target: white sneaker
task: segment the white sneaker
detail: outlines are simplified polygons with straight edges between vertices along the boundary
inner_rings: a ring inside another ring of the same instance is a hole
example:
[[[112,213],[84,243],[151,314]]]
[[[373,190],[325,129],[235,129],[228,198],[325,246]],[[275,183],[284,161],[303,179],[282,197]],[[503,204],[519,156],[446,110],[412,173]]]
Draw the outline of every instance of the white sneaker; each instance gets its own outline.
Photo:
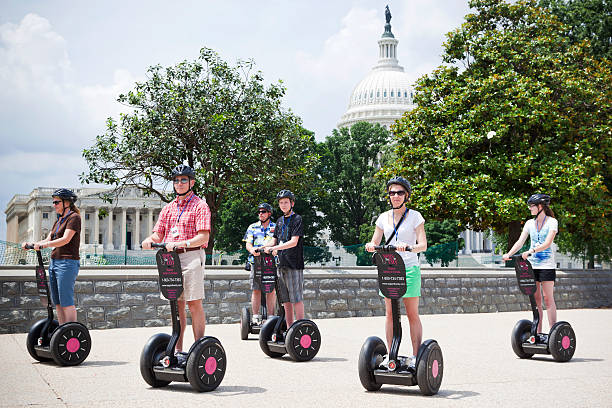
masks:
[[[259,325],[261,322],[261,315],[253,315],[253,320],[255,324]]]
[[[416,361],[416,357],[414,356],[412,356],[407,359],[409,360],[408,367],[414,369],[415,369]]]
[[[384,355],[383,361],[380,363],[380,367],[383,368],[387,369],[388,368],[389,360],[389,355],[387,354],[388,355]]]

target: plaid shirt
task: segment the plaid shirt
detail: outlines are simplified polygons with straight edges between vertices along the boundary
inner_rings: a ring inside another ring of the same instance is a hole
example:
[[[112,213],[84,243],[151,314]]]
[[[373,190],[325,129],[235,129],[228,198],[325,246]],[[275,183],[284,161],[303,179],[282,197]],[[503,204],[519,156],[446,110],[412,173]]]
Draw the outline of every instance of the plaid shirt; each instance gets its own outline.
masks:
[[[185,241],[194,237],[198,231],[210,231],[211,227],[211,215],[210,210],[206,202],[192,193],[179,204],[178,198],[166,205],[161,211],[157,222],[153,230],[163,237],[162,242],[178,242]],[[174,238],[170,231],[174,226],[178,226],[179,237]],[[207,244],[201,246],[206,248]]]
[[[252,245],[256,248],[262,246],[270,240],[274,239],[275,223],[270,220],[268,228],[263,228],[260,221],[255,222],[249,226],[244,236],[243,241]],[[249,255],[248,262],[254,262],[254,258],[253,255]]]

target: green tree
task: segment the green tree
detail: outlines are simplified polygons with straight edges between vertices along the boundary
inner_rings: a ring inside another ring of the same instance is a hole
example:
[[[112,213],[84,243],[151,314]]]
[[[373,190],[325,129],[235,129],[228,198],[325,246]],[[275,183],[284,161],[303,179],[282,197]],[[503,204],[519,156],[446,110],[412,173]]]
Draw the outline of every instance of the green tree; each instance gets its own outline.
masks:
[[[374,176],[380,167],[383,153],[390,140],[390,133],[382,125],[359,122],[348,128],[334,129],[332,135],[318,145],[320,161],[316,169],[322,189],[325,193],[318,203],[318,207],[325,215],[325,222],[331,232],[330,239],[339,245],[351,245],[365,242],[359,234],[373,224],[373,218],[386,208],[386,203],[381,197],[383,187],[380,180],[376,180]]]
[[[566,34],[568,28],[532,1],[473,0],[469,3],[474,12],[468,15],[461,27],[448,34],[443,53],[443,65],[417,81],[415,100],[417,108],[405,114],[393,128],[398,144],[398,161],[381,173],[386,175],[400,171],[414,182],[414,202],[427,218],[456,219],[462,225],[478,230],[493,229],[501,234],[508,233],[508,245],[514,244],[521,231],[521,220],[529,215],[525,201],[534,192],[545,192],[553,195],[552,205],[560,221],[562,249],[581,255],[587,246],[590,254],[609,260],[612,241],[611,159],[612,155],[611,119],[612,115],[612,67],[608,60],[595,60],[585,44],[572,44]],[[572,240],[563,241],[563,234],[572,235]]]
[[[566,33],[572,43],[579,43],[584,40],[588,40],[593,54],[596,58],[606,58],[612,61],[612,1],[608,0],[540,0],[539,5],[549,9],[562,22],[568,26]]]
[[[109,117],[106,133],[97,137],[95,144],[82,152],[90,170],[81,175],[82,182],[112,184],[119,189],[129,184],[135,185],[147,193],[157,195],[165,201],[172,199],[167,188],[172,168],[182,162],[196,169],[196,192],[205,198],[211,210],[212,225],[208,253],[212,251],[218,223],[218,213],[229,191],[248,191],[259,185],[274,184],[287,179],[297,182],[306,178],[316,160],[313,134],[303,129],[299,118],[281,106],[285,91],[281,82],[266,86],[261,72],[255,70],[253,61],[239,61],[232,67],[211,50],[203,47],[197,60],[183,62],[171,67],[154,66],[148,69],[148,80],[135,84],[135,89],[119,96],[118,101],[130,107],[130,112],[121,116],[118,122]]]

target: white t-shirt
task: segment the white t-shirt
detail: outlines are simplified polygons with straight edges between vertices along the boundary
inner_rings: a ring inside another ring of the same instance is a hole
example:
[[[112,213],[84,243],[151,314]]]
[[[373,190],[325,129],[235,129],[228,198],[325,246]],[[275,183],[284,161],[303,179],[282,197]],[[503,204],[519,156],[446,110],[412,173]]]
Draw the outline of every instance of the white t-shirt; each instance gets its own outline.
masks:
[[[389,242],[389,245],[394,245],[398,242],[403,242],[411,246],[416,245],[416,228],[425,222],[421,214],[415,210],[409,209],[396,234],[395,233],[394,223],[397,224],[402,216],[393,219],[393,209],[381,214],[376,221],[376,226],[384,232],[385,240],[380,244],[382,245],[393,235],[393,239]],[[419,263],[417,254],[412,252],[404,251],[399,253],[402,257],[406,267],[417,266]]]
[[[536,223],[534,219],[529,220],[524,224],[523,232],[528,232],[530,236],[530,250],[544,243],[549,233],[553,231],[558,232],[558,221],[554,218],[550,217],[546,217],[539,233],[536,228]],[[551,246],[545,250],[537,252],[528,258],[534,269],[556,269],[554,244],[551,244]]]

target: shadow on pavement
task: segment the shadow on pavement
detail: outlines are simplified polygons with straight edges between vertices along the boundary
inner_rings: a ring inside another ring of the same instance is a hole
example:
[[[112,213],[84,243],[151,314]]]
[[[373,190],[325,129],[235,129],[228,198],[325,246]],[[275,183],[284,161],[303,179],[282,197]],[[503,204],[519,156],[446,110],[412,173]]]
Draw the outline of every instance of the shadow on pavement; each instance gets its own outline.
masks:
[[[569,361],[565,362],[559,362],[555,361],[552,357],[538,356],[532,356],[531,360],[540,362],[544,362],[560,364],[568,364],[584,362],[605,361],[605,359],[593,358],[573,358]]]
[[[207,395],[221,397],[251,394],[258,394],[267,392],[267,389],[260,387],[238,386],[226,386],[220,385],[218,388],[211,392],[205,392],[201,393],[193,389],[189,383],[172,383],[166,387],[154,388],[149,388],[150,390],[160,392],[160,391],[173,392],[187,393]]]
[[[380,393],[392,395],[408,395],[417,396],[425,398],[442,398],[452,400],[457,400],[465,398],[474,397],[481,394],[476,392],[470,391],[462,391],[454,390],[442,389],[436,394],[432,396],[424,396],[422,395],[418,386],[408,388],[402,387],[381,388],[377,393]]]

